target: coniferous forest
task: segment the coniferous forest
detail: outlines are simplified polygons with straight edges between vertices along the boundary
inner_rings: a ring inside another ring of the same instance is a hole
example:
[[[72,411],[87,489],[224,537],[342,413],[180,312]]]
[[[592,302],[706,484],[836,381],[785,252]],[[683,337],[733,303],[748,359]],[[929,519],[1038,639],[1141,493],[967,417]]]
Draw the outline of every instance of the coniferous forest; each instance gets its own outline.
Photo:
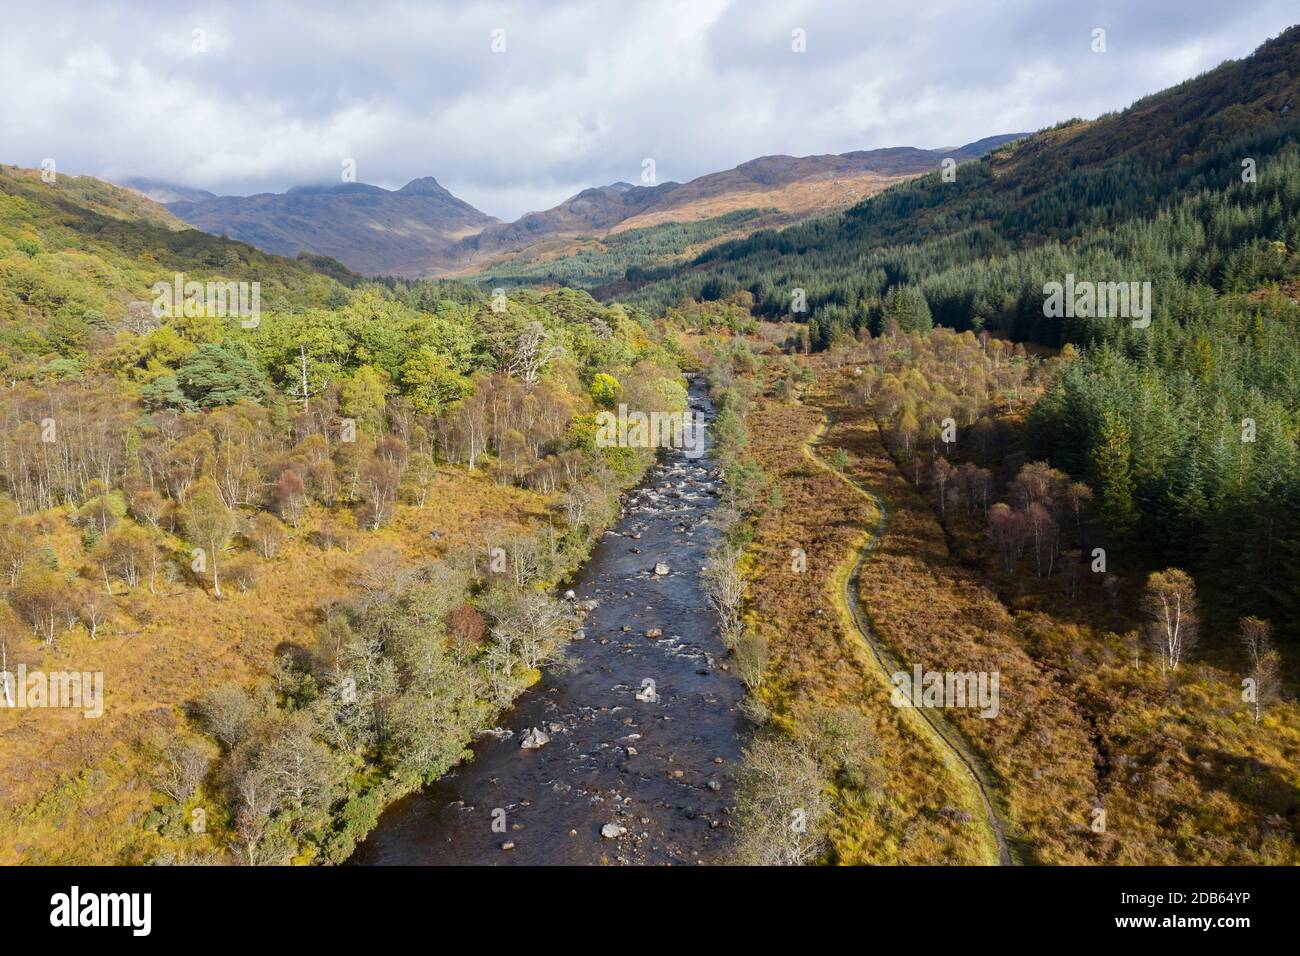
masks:
[[[833,217],[723,245],[640,287],[627,300],[663,311],[686,297],[709,301],[742,296],[759,318],[808,324],[808,347],[819,351],[854,335],[879,335],[892,321],[909,333],[943,325],[1053,349],[1068,345],[1082,353],[1036,403],[1025,426],[1033,454],[1094,485],[1115,545],[1191,569],[1223,615],[1258,614],[1276,621],[1292,641],[1300,637],[1300,455],[1294,411],[1300,407],[1300,285],[1300,130],[1293,105],[1300,96],[1300,31],[1293,29],[1263,45],[1256,54],[1092,122],[1070,121],[959,168],[951,184],[934,172]],[[1140,329],[1121,319],[1044,316],[1044,284],[1071,274],[1104,282],[1151,282],[1151,325]],[[803,290],[807,313],[790,311],[795,289]]]

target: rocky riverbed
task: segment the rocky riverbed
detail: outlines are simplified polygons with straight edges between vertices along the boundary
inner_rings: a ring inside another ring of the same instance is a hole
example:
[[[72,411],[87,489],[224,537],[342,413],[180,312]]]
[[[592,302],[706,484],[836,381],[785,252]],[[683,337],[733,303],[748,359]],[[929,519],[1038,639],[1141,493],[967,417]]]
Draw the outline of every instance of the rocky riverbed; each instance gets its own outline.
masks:
[[[568,646],[567,663],[549,669],[503,718],[501,728],[475,742],[475,758],[424,790],[396,802],[353,856],[354,864],[466,864],[695,863],[721,860],[729,843],[734,778],[747,725],[737,709],[744,691],[730,668],[699,575],[719,537],[711,519],[721,484],[709,455],[692,459],[679,450],[665,450],[645,482],[626,497],[622,516],[603,538],[572,585],[571,600],[587,610],[581,630]],[[690,391],[692,406],[709,416],[713,413],[700,382]]]

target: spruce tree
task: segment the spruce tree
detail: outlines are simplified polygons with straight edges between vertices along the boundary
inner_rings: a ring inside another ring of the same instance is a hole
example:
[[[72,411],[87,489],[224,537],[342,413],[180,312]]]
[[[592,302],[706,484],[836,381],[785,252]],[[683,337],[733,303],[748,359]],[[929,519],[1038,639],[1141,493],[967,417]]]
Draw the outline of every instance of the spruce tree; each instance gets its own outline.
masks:
[[[1121,541],[1132,531],[1138,517],[1133,495],[1134,487],[1131,472],[1130,430],[1126,422],[1113,410],[1107,410],[1104,414],[1098,442],[1094,451],[1094,466],[1096,471],[1101,517],[1109,532]]]

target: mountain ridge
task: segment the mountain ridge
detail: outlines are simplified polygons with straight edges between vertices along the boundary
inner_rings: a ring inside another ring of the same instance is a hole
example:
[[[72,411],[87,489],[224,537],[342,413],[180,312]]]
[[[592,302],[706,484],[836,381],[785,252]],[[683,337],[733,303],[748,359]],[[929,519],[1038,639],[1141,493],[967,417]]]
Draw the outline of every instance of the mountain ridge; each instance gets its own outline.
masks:
[[[1041,314],[1041,294],[1032,281],[982,290],[977,299],[949,294],[958,272],[977,260],[1000,261],[1043,242],[1068,249],[1082,237],[1160,215],[1168,199],[1189,189],[1243,182],[1243,163],[1248,156],[1260,160],[1289,140],[1300,103],[1300,29],[1298,25],[1265,42],[1254,52],[1092,120],[1071,119],[1035,133],[1007,149],[995,149],[948,184],[931,174],[829,216],[779,232],[757,231],[639,280],[634,289],[611,287],[609,294],[630,295],[624,301],[660,310],[686,299],[717,299],[748,291],[753,296],[755,313],[772,319],[789,315],[788,287],[806,288],[809,317],[826,340],[863,324],[879,307],[891,284],[923,286],[936,322],[960,328],[973,309],[980,320],[1001,318],[1011,325],[1009,301],[1019,297],[1026,303],[1020,325]],[[942,250],[962,245],[961,267],[949,267]]]
[[[395,191],[364,183],[302,184],[283,192],[227,197],[157,180],[130,178],[119,183],[157,200],[177,218],[201,230],[247,242],[269,252],[292,257],[302,252],[332,257],[358,272],[416,278],[473,274],[502,264],[559,258],[577,251],[592,239],[670,222],[690,223],[753,207],[768,211],[753,227],[784,225],[818,213],[845,208],[892,183],[934,169],[947,157],[961,163],[1024,134],[1007,134],[946,150],[894,147],[810,156],[767,155],[687,181],[639,185],[623,181],[585,188],[552,208],[525,213],[513,222],[503,222],[462,201],[431,176],[417,177]]]
[[[777,154],[759,157],[727,170],[705,174],[683,183],[668,182],[643,187],[621,182],[585,189],[549,210],[528,213],[512,223],[489,227],[458,242],[452,251],[454,261],[432,274],[463,275],[492,269],[504,264],[560,258],[584,248],[582,241],[667,223],[688,223],[715,218],[744,209],[764,209],[766,214],[749,224],[753,228],[785,225],[821,213],[845,208],[898,181],[936,169],[947,157],[963,163],[1027,133],[997,135],[951,150],[926,150],[915,147],[895,147],[799,157]],[[432,262],[412,263],[405,274],[421,276],[437,265]]]

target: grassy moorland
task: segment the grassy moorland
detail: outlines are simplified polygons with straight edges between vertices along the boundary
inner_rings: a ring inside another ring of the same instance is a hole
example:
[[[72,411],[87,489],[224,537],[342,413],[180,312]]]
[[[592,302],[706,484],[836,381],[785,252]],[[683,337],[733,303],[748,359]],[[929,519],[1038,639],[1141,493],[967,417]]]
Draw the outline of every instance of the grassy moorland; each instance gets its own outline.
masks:
[[[758,729],[743,782],[738,832],[742,859],[777,860],[776,847],[784,847],[788,862],[881,863],[990,862],[991,839],[969,774],[889,696],[889,684],[845,615],[841,594],[856,556],[880,521],[876,509],[834,472],[878,497],[888,507],[888,527],[858,569],[859,596],[876,637],[906,668],[999,675],[999,712],[986,719],[973,708],[948,707],[941,716],[988,770],[990,797],[1009,823],[1007,835],[1019,862],[1085,864],[1295,864],[1297,857],[1290,823],[1300,757],[1300,712],[1280,676],[1252,662],[1237,631],[1200,619],[1200,642],[1171,662],[1150,607],[1166,590],[1169,573],[1137,552],[1110,547],[1108,568],[1092,567],[1093,548],[1109,540],[1088,486],[1029,459],[1026,413],[1076,359],[1070,352],[1036,357],[1008,343],[938,328],[927,335],[892,333],[807,359],[778,355],[758,339],[726,350],[713,374],[728,407],[741,411],[730,472],[749,517],[730,532],[745,587],[733,645],[744,676],[746,658],[758,657],[762,674],[748,677]],[[820,815],[815,840],[792,838],[777,825],[788,808],[812,805]],[[1259,680],[1259,707],[1242,689],[1246,676]],[[805,454],[814,441],[822,464]]]
[[[999,673],[1001,702],[998,716],[984,719],[974,709],[951,709],[944,714],[988,761],[1030,861],[1083,862],[1087,854],[1076,844],[1089,835],[1093,767],[1086,723],[1054,691],[1050,675],[1039,669],[1019,644],[1014,625],[993,591],[948,552],[942,531],[926,503],[912,490],[883,451],[871,423],[838,401],[836,394],[813,390],[806,400],[834,412],[837,420],[825,438],[825,447],[843,449],[848,457],[846,473],[885,500],[890,510],[889,531],[860,573],[860,597],[880,635],[908,668],[920,662],[926,670]]]
[[[156,589],[114,587],[114,610],[95,640],[71,630],[47,647],[36,642],[8,641],[10,667],[21,661],[47,672],[72,669],[104,673],[105,715],[91,722],[68,710],[17,710],[7,716],[0,753],[0,774],[8,782],[0,825],[0,863],[84,863],[147,862],[167,852],[218,856],[224,839],[217,812],[210,813],[207,835],[145,828],[144,820],[168,802],[150,785],[159,765],[149,739],[185,730],[185,703],[200,699],[208,689],[228,684],[251,687],[267,677],[280,653],[307,645],[327,607],[359,589],[366,570],[396,553],[411,567],[463,549],[487,549],[486,529],[497,529],[502,541],[546,519],[546,498],[447,467],[441,471],[427,506],[401,505],[390,526],[379,533],[352,532],[353,540],[326,551],[314,543],[327,513],[314,507],[272,560],[258,561],[255,584],[245,590],[237,582],[217,599],[207,590],[180,579],[160,581]],[[39,543],[63,567],[75,569],[88,563],[78,533],[61,513],[42,514]],[[7,634],[22,634],[26,627],[6,605],[4,627]],[[213,796],[196,789],[182,809],[211,805]],[[179,553],[185,547],[178,537],[169,544]]]
[[[977,792],[990,848],[995,852],[988,861],[1008,865],[1025,862],[1026,853],[1007,817],[1004,798],[988,766],[953,726],[941,710],[930,708],[908,708],[903,711],[927,740],[928,745],[966,782],[967,788]],[[832,419],[826,418],[805,451],[819,466],[832,471],[859,495],[867,499],[879,517],[866,542],[850,560],[841,580],[842,603],[856,632],[869,647],[882,677],[890,683],[898,673],[907,669],[893,647],[884,641],[862,600],[864,566],[871,560],[888,532],[890,513],[882,498],[864,487],[841,469],[847,455],[841,447],[836,450],[833,464],[825,459],[822,440],[833,424]]]
[[[740,821],[740,859],[748,862],[923,863],[974,863],[995,861],[977,798],[964,774],[927,746],[925,734],[908,713],[889,704],[889,686],[849,619],[841,595],[853,556],[878,518],[868,501],[805,452],[823,420],[818,412],[750,387],[756,379],[744,371],[734,380],[730,371],[718,375],[724,395],[742,389],[753,394],[742,403],[745,437],[738,454],[764,489],[761,501],[752,502],[749,521],[732,532],[746,589],[737,654],[752,691],[751,706],[760,726],[750,757]],[[784,825],[792,808],[809,811],[808,831],[801,840]],[[755,674],[747,674],[743,662],[752,645],[762,648]],[[742,467],[738,460],[727,465],[732,474]]]
[[[1153,588],[1150,568],[1132,554],[1112,553],[1110,571],[1093,573],[1077,547],[1101,542],[1103,532],[1086,505],[1076,518],[1068,504],[1069,483],[1025,459],[1023,434],[1024,410],[1070,357],[1016,373],[1007,363],[1035,364],[989,343],[938,329],[930,335],[877,339],[832,360],[808,400],[834,411],[838,421],[826,442],[846,449],[849,472],[890,502],[890,532],[862,574],[863,596],[882,635],[909,658],[940,670],[1000,670],[1002,707],[994,720],[952,710],[955,721],[996,770],[1014,820],[1039,861],[1119,863],[1295,863],[1296,851],[1287,820],[1297,781],[1297,705],[1273,694],[1256,721],[1253,705],[1242,698],[1242,678],[1252,673],[1235,628],[1204,627],[1199,651],[1173,666],[1151,646],[1152,623],[1144,611]],[[1019,503],[1038,477],[1061,488],[1047,509]],[[957,441],[946,443],[927,436],[927,423],[961,415]],[[1014,507],[1030,515],[1017,545],[1000,523]],[[1041,545],[1035,542],[1033,521],[1042,521]]]

